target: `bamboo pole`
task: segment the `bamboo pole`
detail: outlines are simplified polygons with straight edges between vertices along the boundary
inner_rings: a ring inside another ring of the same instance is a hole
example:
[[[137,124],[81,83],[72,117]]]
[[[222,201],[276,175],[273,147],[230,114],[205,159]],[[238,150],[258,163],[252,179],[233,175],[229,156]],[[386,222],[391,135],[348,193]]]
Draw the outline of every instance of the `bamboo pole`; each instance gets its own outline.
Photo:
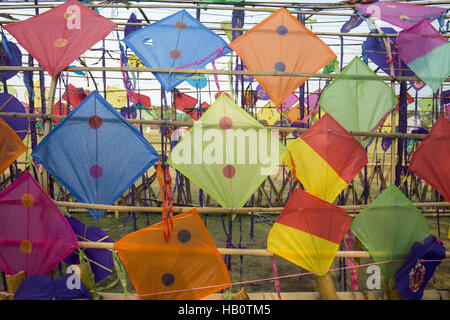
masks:
[[[267,257],[274,256],[275,254],[265,249],[246,249],[224,248],[217,248],[219,253],[222,255],[241,255]],[[85,249],[89,248],[98,249],[105,249],[114,250],[114,243],[82,241],[81,241],[78,244],[80,248]],[[370,254],[366,251],[337,251],[335,257],[342,258],[371,258]],[[446,250],[446,258],[450,258],[450,252]]]
[[[56,75],[55,77],[51,79],[51,81],[48,96],[46,103],[46,115],[51,115],[53,111],[53,106],[56,89],[56,87],[59,75]],[[42,168],[42,186],[44,190],[48,193],[49,192],[48,185],[48,171],[44,168]],[[53,123],[50,118],[45,118],[44,121],[43,125],[43,129],[44,137],[48,135],[51,129],[52,123]]]
[[[227,70],[197,69],[171,68],[159,68],[137,67],[85,67],[77,66],[75,67],[68,67],[62,71],[91,71],[130,72],[143,72],[177,73],[200,74],[234,75],[270,76],[291,77],[317,78],[324,79],[333,79],[337,77],[337,74],[307,73],[301,72],[289,72],[267,71],[249,71]],[[45,69],[41,67],[17,66],[0,66],[0,71],[42,71]],[[404,81],[422,81],[418,76],[400,76],[393,79],[393,77],[386,75],[378,75],[380,79],[389,81],[393,80]],[[347,79],[362,80],[371,80],[372,78],[368,76],[349,76],[344,77]],[[447,77],[443,82],[450,82],[450,77]]]
[[[175,206],[173,209],[173,213],[181,213],[196,208],[199,214],[241,214],[262,213],[281,212],[285,207],[251,207],[233,208],[211,207],[183,207]],[[138,212],[161,213],[163,208],[159,207],[131,206],[82,203],[77,202],[53,201],[58,207],[73,208],[93,209],[115,211],[125,212],[130,211]],[[418,208],[434,207],[437,208],[445,208],[450,207],[450,202],[422,202],[413,204]],[[368,206],[364,205],[343,205],[339,207],[347,211],[362,211]]]
[[[427,135],[425,134],[397,133],[377,132],[350,131],[348,132],[354,136],[380,137],[399,138],[421,140],[425,139]],[[154,125],[161,126],[169,126],[192,127],[194,124],[194,122],[183,121],[163,120],[156,120],[134,119],[128,119],[126,120],[132,124]],[[17,113],[11,112],[0,112],[0,115],[6,117],[16,117],[39,118],[47,120],[48,119],[63,119],[67,116],[62,115],[40,114]],[[307,128],[285,127],[265,125],[268,130],[276,130],[282,132],[295,132],[302,133],[307,131]]]
[[[319,293],[322,300],[337,300],[337,295],[335,286],[332,278],[329,272],[327,274],[322,276],[320,275],[315,275],[314,278]]]
[[[14,275],[6,275],[5,277],[6,279],[7,291],[9,295],[9,299],[12,300],[14,295],[21,283],[25,280],[26,276],[25,271],[20,271],[20,272]]]

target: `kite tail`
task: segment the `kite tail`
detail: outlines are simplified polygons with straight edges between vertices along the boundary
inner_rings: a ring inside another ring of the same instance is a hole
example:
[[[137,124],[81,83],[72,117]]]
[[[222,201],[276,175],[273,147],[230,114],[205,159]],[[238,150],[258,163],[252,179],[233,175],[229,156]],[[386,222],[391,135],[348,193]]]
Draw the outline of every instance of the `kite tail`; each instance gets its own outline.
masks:
[[[157,176],[160,187],[160,193],[162,204],[162,211],[163,231],[163,235],[166,242],[170,241],[171,234],[173,227],[172,213],[173,209],[173,197],[170,184],[171,180],[169,171],[166,165],[166,169],[164,174],[161,164],[161,162],[159,159],[156,173],[157,171]]]
[[[278,296],[279,300],[282,300],[281,296],[280,287],[280,283],[278,274],[277,269],[276,263],[274,257],[275,256],[270,256],[272,268],[274,281],[274,285]]]

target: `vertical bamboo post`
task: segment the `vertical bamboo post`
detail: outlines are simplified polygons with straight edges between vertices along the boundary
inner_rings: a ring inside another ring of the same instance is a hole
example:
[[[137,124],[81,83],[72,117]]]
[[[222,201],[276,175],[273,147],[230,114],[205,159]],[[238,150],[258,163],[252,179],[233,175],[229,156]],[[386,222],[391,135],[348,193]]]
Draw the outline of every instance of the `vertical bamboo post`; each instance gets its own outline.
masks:
[[[320,275],[315,275],[314,277],[318,290],[319,293],[322,300],[337,300],[337,295],[333,280],[329,272],[327,274],[322,276]]]
[[[14,275],[6,275],[7,292],[10,294],[9,299],[9,300],[13,300],[13,296],[20,285],[25,279],[26,277],[25,271],[20,271],[20,272]]]
[[[49,93],[46,106],[46,115],[51,115],[53,111],[54,97],[55,97],[56,87],[59,76],[59,74],[54,77],[51,80],[49,91]],[[46,137],[49,133],[51,129],[52,124],[52,120],[47,118],[43,120],[43,129],[44,137]],[[43,167],[42,172],[42,186],[44,190],[48,193],[48,172]]]

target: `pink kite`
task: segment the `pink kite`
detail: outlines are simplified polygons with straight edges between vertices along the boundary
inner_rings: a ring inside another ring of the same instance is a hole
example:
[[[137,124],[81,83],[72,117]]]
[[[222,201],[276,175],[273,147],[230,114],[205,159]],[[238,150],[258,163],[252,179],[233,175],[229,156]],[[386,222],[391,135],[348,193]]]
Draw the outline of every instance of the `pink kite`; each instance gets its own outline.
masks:
[[[401,28],[406,29],[417,23],[423,19],[426,19],[432,21],[438,18],[445,13],[448,9],[444,8],[411,4],[407,3],[401,3],[393,1],[382,1],[374,3],[366,4],[357,6],[356,9],[370,16],[384,21]]]
[[[51,77],[56,76],[82,54],[98,42],[106,37],[110,32],[116,28],[116,24],[85,6],[77,0],[70,0],[50,10],[38,15],[22,21],[3,26],[19,43],[28,52],[44,67]]]
[[[10,276],[25,270],[27,277],[36,274],[45,275],[49,272],[78,246],[77,240],[70,226],[57,207],[29,172],[25,172],[20,178],[0,193],[0,269]]]

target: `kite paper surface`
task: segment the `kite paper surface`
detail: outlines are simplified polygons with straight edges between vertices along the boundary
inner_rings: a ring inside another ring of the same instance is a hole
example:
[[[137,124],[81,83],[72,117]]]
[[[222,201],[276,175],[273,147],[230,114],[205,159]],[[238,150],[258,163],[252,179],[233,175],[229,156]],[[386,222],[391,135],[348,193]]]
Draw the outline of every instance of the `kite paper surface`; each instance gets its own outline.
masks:
[[[379,2],[361,5],[357,6],[356,9],[370,16],[384,21],[401,28],[406,29],[425,18],[430,21],[435,20],[445,13],[449,9],[432,6],[417,5],[408,3],[402,3],[394,1],[379,1]]]
[[[156,151],[141,134],[108,103],[98,92],[94,91],[87,97],[42,140],[32,153],[32,157],[51,173],[80,202],[112,205],[146,170],[158,160],[159,156]],[[95,219],[99,220],[105,210],[89,210]]]
[[[27,149],[20,138],[6,122],[0,117],[0,173],[3,173],[18,157],[24,153]]]
[[[25,113],[27,113],[23,104],[16,98],[10,94],[6,93],[0,93],[0,112]],[[22,117],[6,117],[2,116],[2,117],[20,138],[22,141],[26,136],[28,131],[29,125],[29,119]]]
[[[405,260],[408,256],[412,245],[416,242],[422,242],[429,234],[428,224],[423,215],[405,195],[394,185],[390,185],[387,189],[354,218],[351,229],[355,235],[367,249],[369,253],[376,262],[390,261],[379,265],[381,272],[388,282],[393,277],[395,273],[402,265],[403,261],[392,261],[395,260]]]
[[[43,13],[25,20],[3,26],[17,40],[21,46],[37,60],[45,69],[52,78],[56,76],[82,54],[98,42],[103,39],[113,30],[117,27],[115,23],[88,8],[76,0],[70,0],[58,6]]]
[[[320,97],[319,104],[322,109],[327,112],[348,131],[363,131],[368,132],[374,130],[381,119],[390,111],[394,108],[398,101],[394,91],[377,76],[359,57],[356,56],[323,91]],[[355,138],[365,146],[370,139],[357,136]]]
[[[179,68],[196,69],[203,68],[215,59],[227,54],[231,51],[224,40],[194,18],[186,10],[182,10],[161,20],[132,33],[123,40],[126,45],[131,48],[138,58],[149,68]],[[165,90],[170,91],[192,74],[153,72],[155,76]]]
[[[337,122],[332,116],[327,113],[297,139],[288,146],[289,153],[283,160],[295,173],[297,177],[309,193],[321,199],[331,203],[362,169],[366,165],[368,160],[366,152],[360,143]]]
[[[230,208],[242,207],[263,181],[277,166],[288,150],[280,143],[278,138],[265,128],[224,94],[221,94],[218,98],[180,141],[171,152],[168,162],[206,192],[223,207]]]
[[[229,45],[239,56],[250,71],[267,71],[316,73],[337,57],[328,46],[295,18],[286,9],[281,8],[251,29],[237,38]],[[274,102],[278,106],[309,78],[303,77],[254,76],[258,82]]]
[[[267,249],[272,252],[302,267],[311,272],[317,272],[317,275],[325,275],[330,267],[333,261],[340,244],[351,224],[351,219],[344,210],[332,204],[304,192],[300,189],[295,189],[288,202],[269,233],[267,243]]]
[[[44,275],[49,272],[79,245],[70,226],[52,201],[28,171],[12,184],[0,193],[0,269],[9,275],[14,275],[24,270],[27,277],[35,274]]]
[[[412,156],[409,165],[409,170],[424,180],[428,184],[438,191],[448,201],[450,201],[450,121],[441,115],[435,123],[425,139],[421,142]]]
[[[130,277],[137,292],[141,299],[163,300],[167,299],[176,300],[188,300],[199,299],[220,290],[231,286],[229,275],[223,260],[195,208],[191,210],[173,217],[173,231],[170,240],[166,242],[163,236],[164,223],[160,222],[126,236],[118,241],[114,245]]]
[[[408,29],[403,31],[398,35],[396,43],[398,47],[400,57],[415,73],[418,77],[431,87],[432,91],[436,92],[444,81],[450,74],[450,43],[426,20],[422,20]]]

